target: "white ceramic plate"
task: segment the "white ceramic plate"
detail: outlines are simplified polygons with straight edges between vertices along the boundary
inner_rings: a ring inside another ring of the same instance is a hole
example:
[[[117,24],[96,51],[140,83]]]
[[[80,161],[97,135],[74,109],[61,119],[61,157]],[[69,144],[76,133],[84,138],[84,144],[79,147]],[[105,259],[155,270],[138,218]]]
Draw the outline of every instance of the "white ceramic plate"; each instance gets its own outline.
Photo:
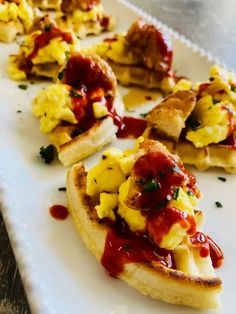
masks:
[[[65,186],[65,176],[67,169],[63,169],[59,162],[55,162],[49,166],[44,164],[38,156],[39,148],[43,145],[47,145],[47,137],[39,133],[39,121],[31,116],[31,100],[45,84],[39,83],[33,85],[29,84],[26,91],[19,89],[17,83],[8,79],[6,73],[6,62],[9,54],[17,51],[17,45],[0,44],[0,167],[0,175],[1,179],[3,214],[32,310],[36,312],[45,314],[50,313],[65,314],[84,313],[120,314],[167,313],[200,313],[195,310],[166,304],[141,295],[121,281],[110,278],[106,275],[103,269],[82,243],[70,218],[62,222],[53,219],[48,212],[48,207],[54,203],[66,204],[65,193],[57,191],[58,187]],[[236,276],[236,218],[234,197],[236,180],[236,176],[227,175],[220,171],[214,169],[203,173],[194,171],[204,197],[200,204],[206,215],[206,222],[205,229],[221,246],[225,255],[225,262],[223,267],[216,273],[223,278],[224,291],[221,297],[222,306],[218,313],[233,313],[236,308],[235,288]],[[172,31],[175,59],[174,66],[178,73],[189,77],[195,81],[200,81],[208,78],[209,69],[212,64],[209,56]],[[150,21],[160,24],[140,11],[125,5],[125,1],[104,1],[106,9],[117,16],[118,22],[116,32],[127,29],[132,22],[140,15],[144,16]],[[133,89],[120,88],[128,105],[144,104],[146,95],[151,93]],[[113,146],[126,147],[131,145],[132,141],[122,140],[114,142]],[[87,45],[104,38],[107,34],[87,39],[82,43]],[[101,152],[85,161],[90,167],[97,160]],[[220,209],[215,207],[215,201],[220,201],[224,206]],[[218,180],[217,176],[223,176],[228,179],[225,183]],[[147,108],[139,107],[138,112],[146,112]],[[152,93],[154,100],[158,98],[158,94]],[[163,31],[170,31],[165,26]],[[23,112],[17,114],[18,109]]]

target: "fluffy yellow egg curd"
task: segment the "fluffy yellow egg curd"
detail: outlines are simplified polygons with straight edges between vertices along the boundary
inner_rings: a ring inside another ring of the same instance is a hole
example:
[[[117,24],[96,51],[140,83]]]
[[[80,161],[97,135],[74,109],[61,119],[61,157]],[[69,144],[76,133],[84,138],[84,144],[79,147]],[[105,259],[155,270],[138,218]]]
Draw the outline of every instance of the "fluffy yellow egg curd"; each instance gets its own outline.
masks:
[[[44,30],[37,30],[26,36],[23,43],[20,47],[19,51],[17,55],[12,55],[9,57],[8,68],[8,73],[11,79],[16,80],[24,80],[32,76],[51,78],[55,80],[56,79],[60,68],[64,63],[68,54],[79,51],[79,41],[73,33],[65,32],[61,30],[53,23],[45,24]]]
[[[34,13],[29,3],[25,0],[10,1],[2,0],[0,3],[0,41],[11,42],[15,38],[17,34],[22,34],[28,32],[32,26],[34,17]]]
[[[98,1],[91,2],[91,6],[87,6],[85,2],[83,3],[79,1],[76,3],[72,1],[62,1],[61,10],[56,16],[56,20],[58,25],[63,29],[69,30],[74,32],[78,37],[83,38],[91,34],[99,34],[103,31],[109,31],[113,29],[116,23],[115,18],[110,16],[106,15],[103,5]]]
[[[197,103],[188,121],[189,129],[186,134],[186,138],[193,143],[194,147],[200,148],[213,143],[219,143],[225,140],[235,132],[236,120],[235,115],[236,111],[236,78],[233,73],[214,65],[210,70],[210,76],[209,81],[198,85],[197,90]]]

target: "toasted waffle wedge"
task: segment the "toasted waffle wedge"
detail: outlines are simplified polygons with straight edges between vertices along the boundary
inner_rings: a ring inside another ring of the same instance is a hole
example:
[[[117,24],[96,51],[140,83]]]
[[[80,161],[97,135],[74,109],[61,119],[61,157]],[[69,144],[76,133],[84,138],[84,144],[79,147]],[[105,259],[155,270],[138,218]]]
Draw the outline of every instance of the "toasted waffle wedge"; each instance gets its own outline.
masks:
[[[43,10],[59,10],[61,4],[61,0],[34,0],[32,1],[34,6]]]
[[[114,202],[113,207],[118,206],[118,213],[109,216],[108,220],[101,219],[102,215],[107,208],[111,208],[112,197],[115,191],[106,196],[110,201],[105,204],[104,211],[101,210],[102,205],[98,206],[98,194],[93,191],[100,191],[100,201],[102,194],[109,194],[101,192],[103,189],[114,189],[114,180],[119,180],[117,174],[115,179],[113,173],[109,174],[109,170],[104,171],[105,163],[107,159],[107,165],[115,167],[115,165],[112,161],[112,155],[117,162],[119,153],[116,150],[104,152],[103,159],[99,165],[93,168],[87,173],[84,167],[81,163],[74,165],[68,173],[67,180],[67,193],[69,209],[77,229],[82,239],[87,247],[102,264],[110,274],[124,280],[127,284],[136,289],[141,293],[168,303],[179,304],[199,308],[215,308],[218,304],[218,295],[222,288],[221,280],[215,276],[209,255],[203,258],[199,254],[199,247],[193,248],[186,239],[182,241],[171,251],[167,251],[174,259],[174,264],[166,266],[163,260],[157,261],[152,260],[143,245],[142,239],[149,237],[145,232],[141,240],[140,232],[136,235],[127,229],[125,220],[119,225],[119,214],[121,208],[122,188],[119,188],[118,205]],[[167,154],[167,159],[170,154],[166,152],[165,148],[158,143],[143,141],[141,156],[145,156],[150,147],[154,145],[156,152]],[[132,223],[137,219],[137,214],[138,210],[134,210],[131,217]],[[144,251],[145,259],[139,259],[139,248]],[[201,220],[203,216],[196,211],[195,216],[196,220]],[[97,180],[96,186],[91,187],[92,180]],[[159,249],[151,243],[152,251]],[[110,176],[110,180],[104,181],[105,176]],[[139,160],[140,152],[136,157],[136,164]],[[131,209],[126,207],[126,212],[131,213]],[[199,235],[205,235],[196,232],[195,237]],[[125,166],[124,160],[119,164]],[[160,224],[157,230],[163,228]],[[164,251],[159,251],[160,257]],[[149,168],[154,167],[150,163]],[[117,167],[114,171],[120,171]],[[124,156],[120,155],[121,161]],[[127,178],[127,173],[123,180]]]
[[[108,61],[116,75],[117,79],[124,85],[137,85],[149,89],[159,89],[168,94],[175,84],[175,79],[172,70],[172,46],[169,39],[166,34],[164,34],[153,25],[146,24],[143,20],[139,19],[134,23],[127,32],[106,39],[101,43],[96,44],[88,49],[98,54],[103,58]]]
[[[184,163],[194,165],[200,170],[204,170],[210,167],[219,167],[230,173],[236,173],[236,156],[235,133],[236,126],[235,117],[235,110],[236,106],[234,89],[230,87],[236,82],[231,73],[225,71],[217,67],[211,68],[211,81],[200,85],[196,91],[191,90],[181,91],[174,93],[168,97],[160,104],[155,107],[147,116],[148,126],[145,132],[145,137],[153,139],[158,139],[166,145],[170,151],[179,155]]]
[[[0,2],[0,41],[7,42],[7,43],[11,42],[15,39],[18,34],[21,35],[28,32],[32,26],[34,17],[34,13],[32,9],[26,0],[10,1],[5,0]]]
[[[115,18],[105,14],[104,8],[99,0],[89,1],[79,0],[75,1],[71,0],[69,1],[63,0],[61,6],[61,12],[57,15],[56,20],[58,25],[63,29],[69,31],[73,31],[79,38],[83,38],[89,35],[97,35],[104,31],[110,31],[114,28],[116,23]]]
[[[33,114],[40,118],[40,128],[42,132],[49,134],[49,140],[57,149],[59,159],[65,167],[90,155],[99,150],[115,138],[118,127],[114,120],[119,119],[119,115],[123,116],[124,107],[118,92],[116,80],[113,73],[107,63],[95,55],[73,54],[69,58],[59,75],[58,83],[51,85],[47,89],[40,92],[33,102]]]
[[[8,75],[14,80],[24,80],[33,77],[42,77],[56,80],[59,71],[65,61],[67,54],[79,50],[79,43],[77,38],[71,33],[61,31],[47,16],[40,19],[37,19],[34,28],[33,32],[25,37],[24,41],[20,47],[18,55],[10,55],[8,65]]]

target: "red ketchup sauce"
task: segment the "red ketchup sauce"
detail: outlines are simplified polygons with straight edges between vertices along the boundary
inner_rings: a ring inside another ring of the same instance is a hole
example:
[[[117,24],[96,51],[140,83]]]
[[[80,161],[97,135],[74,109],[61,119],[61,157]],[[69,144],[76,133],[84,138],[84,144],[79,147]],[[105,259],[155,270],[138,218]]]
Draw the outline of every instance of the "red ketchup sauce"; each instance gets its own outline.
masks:
[[[61,38],[68,43],[72,43],[73,39],[71,33],[62,31],[55,25],[50,23],[50,27],[49,31],[46,31],[40,34],[34,38],[34,48],[32,52],[31,52],[20,66],[20,69],[26,72],[26,73],[30,73],[32,66],[33,66],[32,59],[36,57],[40,49],[44,48],[47,44],[48,45],[51,40],[57,37]]]
[[[57,205],[54,205],[50,206],[49,211],[50,215],[54,218],[58,220],[64,220],[68,217],[69,213],[67,208],[65,206],[56,204]]]
[[[119,129],[117,134],[118,138],[129,138],[127,137],[136,138],[140,136],[141,136],[146,128],[147,124],[146,120],[132,117],[126,117],[126,116],[122,118],[122,122]]]
[[[94,116],[92,104],[96,101],[100,102],[103,100],[114,123],[118,128],[117,136],[122,138],[131,137],[138,137],[142,134],[146,127],[146,121],[142,119],[127,117],[120,117],[113,105],[114,98],[109,91],[113,91],[113,86],[108,76],[104,74],[104,70],[90,57],[86,57],[79,55],[74,55],[69,59],[64,72],[63,83],[67,84],[73,87],[75,92],[72,96],[72,102],[74,106],[73,111],[79,123],[80,129],[86,130],[90,128],[97,120]]]
[[[117,277],[123,271],[125,263],[140,263],[157,262],[161,264],[170,268],[175,268],[175,264],[173,256],[171,252],[167,250],[157,247],[154,243],[148,236],[144,234],[134,233],[131,232],[126,222],[117,216],[116,222],[112,226],[111,224],[111,229],[108,233],[105,246],[104,252],[101,261],[102,264],[110,276]]]
[[[224,260],[224,257],[222,251],[213,239],[206,235],[201,232],[196,232],[194,236],[190,237],[190,240],[193,246],[195,246],[199,248],[201,257],[207,257],[210,253],[211,261],[212,259],[212,264],[214,268],[219,268],[222,264]]]

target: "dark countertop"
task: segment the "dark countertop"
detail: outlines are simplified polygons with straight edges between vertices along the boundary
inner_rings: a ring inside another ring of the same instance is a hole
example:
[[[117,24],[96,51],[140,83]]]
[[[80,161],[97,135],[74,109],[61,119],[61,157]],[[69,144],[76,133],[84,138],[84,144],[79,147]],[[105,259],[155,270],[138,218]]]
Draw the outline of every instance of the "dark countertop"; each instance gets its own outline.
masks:
[[[236,71],[236,44],[232,44],[233,38],[236,38],[235,15],[236,3],[232,0],[210,0],[206,1],[202,0],[164,0],[151,0],[147,1],[139,0],[133,0],[129,2],[133,2],[143,8],[149,13],[155,16],[161,21],[185,36],[206,50],[210,51],[211,53],[229,67]],[[13,254],[1,214],[0,215],[0,246],[1,250],[0,259],[0,314],[25,314],[30,313],[30,311]]]

